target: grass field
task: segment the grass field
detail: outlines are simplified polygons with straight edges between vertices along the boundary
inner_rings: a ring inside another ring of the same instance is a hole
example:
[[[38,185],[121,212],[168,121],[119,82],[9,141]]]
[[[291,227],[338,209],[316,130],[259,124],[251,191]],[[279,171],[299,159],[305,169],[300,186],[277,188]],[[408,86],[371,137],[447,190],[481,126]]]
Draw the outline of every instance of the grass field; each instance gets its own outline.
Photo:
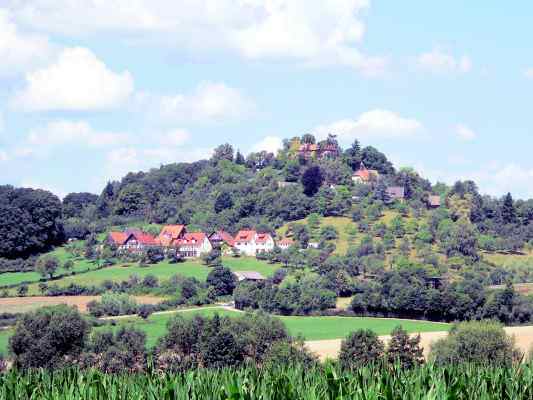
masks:
[[[176,274],[196,278],[200,280],[205,280],[211,268],[204,265],[199,261],[194,260],[176,264],[171,264],[166,261],[145,267],[141,267],[136,264],[129,264],[129,266],[117,265],[72,276],[69,276],[49,282],[61,286],[66,286],[72,283],[83,285],[97,285],[107,280],[116,281],[127,280],[130,275],[134,274],[142,278],[149,274],[154,275],[160,280],[165,280]],[[255,271],[259,272],[265,276],[271,276],[281,265],[269,264],[267,262],[248,257],[234,258],[228,257],[223,259],[223,264],[231,269],[235,271]],[[38,283],[29,285],[29,295],[35,295],[39,294]]]
[[[82,258],[78,259],[74,258],[65,251],[64,247],[60,247],[49,253],[50,254],[56,256],[60,262],[60,266],[55,275],[62,275],[68,272],[61,267],[69,259],[74,262],[74,266],[73,271],[79,272],[88,270],[89,269],[93,270],[97,268],[97,265],[90,261]],[[15,285],[24,282],[37,282],[41,279],[41,275],[36,272],[16,272],[12,273],[6,273],[0,274],[0,286]]]
[[[446,324],[407,320],[353,317],[290,317],[280,317],[292,336],[302,336],[307,340],[320,340],[344,338],[351,332],[358,329],[370,329],[381,335],[389,334],[395,326],[400,325],[410,333],[420,332],[443,331],[448,330],[450,325]],[[154,314],[145,321],[137,317],[117,320],[117,325],[112,329],[117,329],[121,326],[133,326],[144,331],[147,336],[147,346],[151,347],[155,345],[159,337],[165,334],[168,321],[174,317],[175,313]],[[239,316],[239,312],[217,308],[201,308],[180,312],[182,316],[189,317],[199,315],[210,317],[216,314],[223,316]],[[6,351],[8,338],[11,334],[11,330],[0,331],[0,354]],[[110,329],[105,326],[94,329],[95,331]]]

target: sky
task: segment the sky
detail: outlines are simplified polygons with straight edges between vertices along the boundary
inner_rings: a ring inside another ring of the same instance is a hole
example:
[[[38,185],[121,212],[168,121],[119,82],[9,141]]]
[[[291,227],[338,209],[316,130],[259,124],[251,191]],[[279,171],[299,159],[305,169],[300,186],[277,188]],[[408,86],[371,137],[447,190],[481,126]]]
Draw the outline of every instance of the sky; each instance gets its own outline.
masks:
[[[345,148],[356,138],[383,151],[397,167],[410,166],[429,180],[452,183],[461,178],[477,181],[481,192],[499,197],[510,191],[517,198],[533,198],[533,124],[531,106],[533,98],[533,53],[531,49],[533,2],[468,1],[450,0],[446,2],[359,0],[0,0],[0,183],[48,189],[60,196],[79,191],[100,193],[105,183],[132,171],[147,170],[162,164],[207,158],[216,145],[227,142],[244,152],[279,149],[282,139],[313,132],[319,139],[332,132]]]

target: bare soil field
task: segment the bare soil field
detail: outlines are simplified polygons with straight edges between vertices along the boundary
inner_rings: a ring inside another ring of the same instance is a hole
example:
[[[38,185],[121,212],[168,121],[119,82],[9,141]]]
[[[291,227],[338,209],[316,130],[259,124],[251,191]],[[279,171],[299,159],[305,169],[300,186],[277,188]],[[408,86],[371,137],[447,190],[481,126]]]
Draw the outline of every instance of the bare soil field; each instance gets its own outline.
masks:
[[[341,339],[306,341],[307,347],[313,352],[320,357],[321,360],[337,358],[341,347]],[[533,326],[525,326],[523,327],[506,327],[505,329],[507,333],[514,336],[518,347],[527,354],[533,345]],[[447,336],[448,332],[424,332],[420,334],[421,338],[421,345],[424,350],[424,354],[427,358],[430,350],[431,344],[438,340]],[[387,343],[390,339],[390,336],[386,335],[379,338]]]
[[[22,313],[31,311],[44,306],[49,306],[61,304],[74,305],[82,312],[86,312],[87,308],[87,304],[91,301],[100,299],[100,296],[58,296],[56,297],[22,297],[0,298],[0,313]],[[162,299],[158,297],[148,296],[135,296],[136,301],[140,304],[155,304],[161,301]]]

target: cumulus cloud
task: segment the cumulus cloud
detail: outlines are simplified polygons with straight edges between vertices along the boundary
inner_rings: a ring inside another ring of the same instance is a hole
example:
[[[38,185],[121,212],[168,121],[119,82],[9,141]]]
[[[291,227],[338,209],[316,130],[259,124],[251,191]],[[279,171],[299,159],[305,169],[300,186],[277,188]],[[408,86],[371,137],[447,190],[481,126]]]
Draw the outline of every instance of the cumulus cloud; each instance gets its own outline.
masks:
[[[190,133],[186,130],[182,129],[177,129],[164,133],[160,137],[160,141],[162,145],[173,146],[180,146],[187,142],[191,137]]]
[[[256,109],[255,103],[240,90],[219,82],[201,82],[191,93],[162,96],[146,93],[139,93],[136,97],[136,106],[142,110],[153,109],[151,113],[167,121],[198,121],[202,122],[211,121],[218,121],[230,119],[239,119],[251,115]]]
[[[2,112],[0,110],[0,132],[2,132],[4,128],[4,121]]]
[[[58,121],[49,122],[46,126],[32,130],[28,136],[27,143],[32,146],[49,146],[69,144],[74,144],[87,145],[93,147],[103,147],[123,144],[129,140],[129,136],[123,133],[99,131],[93,129],[87,122],[83,121],[56,120]]]
[[[372,76],[383,70],[386,60],[380,57],[367,56],[357,49],[364,36],[366,29],[361,15],[370,5],[370,0],[152,0],[87,1],[83,0],[7,0],[8,6],[20,23],[45,31],[81,36],[115,33],[123,33],[135,39],[158,41],[192,51],[203,51],[207,49],[223,49],[235,52],[244,58],[255,59],[291,59],[313,64],[339,64],[353,67]]]
[[[0,9],[0,76],[10,76],[27,70],[47,60],[51,55],[53,51],[53,47],[49,42],[46,36],[26,33],[22,32],[13,21],[9,12],[5,9]]]
[[[528,79],[533,79],[533,67],[529,68],[527,68],[524,72],[524,76]]]
[[[64,49],[54,63],[46,67],[27,74],[25,88],[13,99],[12,103],[15,107],[27,110],[89,110],[110,108],[123,103],[133,91],[133,80],[129,72],[116,73],[112,71],[88,49],[79,47]]]
[[[472,67],[472,62],[469,56],[465,55],[458,57],[455,56],[438,48],[436,48],[431,51],[424,53],[418,56],[417,63],[420,68],[436,73],[466,73],[471,71]]]
[[[280,137],[274,136],[267,136],[252,147],[252,152],[257,152],[266,151],[272,153],[277,154],[278,150],[282,149],[283,145],[283,141]]]
[[[423,128],[422,123],[415,119],[404,117],[397,113],[392,111],[380,109],[376,109],[361,114],[356,119],[344,119],[325,125],[321,125],[314,129],[314,133],[317,137],[322,138],[326,137],[329,133],[337,135],[340,141],[346,142],[358,138],[383,138],[387,139],[410,138],[418,136]]]
[[[467,141],[471,141],[477,138],[477,133],[473,130],[464,124],[458,124],[456,127],[456,133],[458,137],[462,140]]]

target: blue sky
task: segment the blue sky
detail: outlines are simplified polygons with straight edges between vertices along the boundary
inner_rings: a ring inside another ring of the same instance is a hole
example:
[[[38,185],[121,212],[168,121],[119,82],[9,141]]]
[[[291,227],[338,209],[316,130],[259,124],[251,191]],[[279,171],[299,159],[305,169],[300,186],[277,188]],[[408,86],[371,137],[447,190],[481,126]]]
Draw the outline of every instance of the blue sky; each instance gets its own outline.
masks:
[[[446,2],[355,0],[118,0],[106,2],[79,0],[3,0],[0,4],[0,174],[1,183],[46,188],[62,196],[71,191],[99,192],[107,180],[119,178],[128,171],[145,170],[168,162],[191,161],[208,156],[215,145],[228,141],[244,152],[263,149],[275,150],[282,139],[309,132],[320,136],[333,131],[345,147],[357,138],[365,145],[374,145],[386,153],[397,166],[413,166],[426,178],[452,183],[458,179],[475,179],[483,193],[500,196],[510,190],[517,197],[533,197],[533,181],[531,100],[533,96],[533,54],[530,50],[532,4],[451,0]]]

